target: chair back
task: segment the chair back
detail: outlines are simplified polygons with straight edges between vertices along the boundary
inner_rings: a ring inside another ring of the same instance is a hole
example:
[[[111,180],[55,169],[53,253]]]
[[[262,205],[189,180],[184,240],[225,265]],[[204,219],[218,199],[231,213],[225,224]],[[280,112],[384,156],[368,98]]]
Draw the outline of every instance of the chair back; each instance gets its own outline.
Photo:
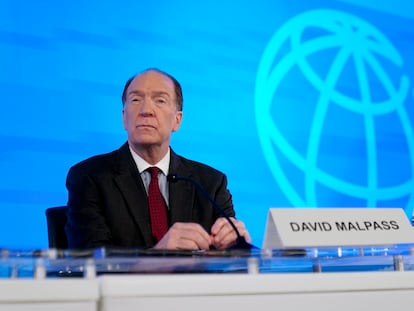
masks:
[[[68,244],[67,237],[65,231],[65,227],[67,219],[67,215],[66,214],[68,209],[67,206],[58,206],[52,207],[46,209],[45,213],[46,213],[47,222],[48,236],[49,247],[51,248],[64,249],[68,249]]]

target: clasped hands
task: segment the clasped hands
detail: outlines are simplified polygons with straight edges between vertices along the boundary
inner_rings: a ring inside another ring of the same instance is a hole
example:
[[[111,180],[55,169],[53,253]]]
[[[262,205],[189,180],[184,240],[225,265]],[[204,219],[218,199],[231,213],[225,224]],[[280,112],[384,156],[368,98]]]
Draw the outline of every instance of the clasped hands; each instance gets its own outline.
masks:
[[[222,217],[216,220],[211,229],[211,234],[205,231],[201,225],[197,223],[186,223],[180,222],[174,223],[168,231],[158,243],[154,247],[154,249],[175,250],[209,250],[212,246],[216,249],[222,250],[232,246],[235,242],[237,238],[237,235],[233,228],[226,218]],[[230,219],[239,231],[240,235],[244,237],[248,243],[252,242],[250,236],[243,222],[230,217]]]

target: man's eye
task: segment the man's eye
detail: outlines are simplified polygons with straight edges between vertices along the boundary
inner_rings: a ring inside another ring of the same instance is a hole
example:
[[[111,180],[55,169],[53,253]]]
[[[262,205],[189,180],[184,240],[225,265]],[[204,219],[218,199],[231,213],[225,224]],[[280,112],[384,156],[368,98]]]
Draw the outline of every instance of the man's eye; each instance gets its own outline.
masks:
[[[156,102],[160,104],[165,104],[166,102],[166,100],[161,98],[159,99],[157,99]]]
[[[130,102],[131,101],[133,103],[138,103],[142,100],[140,98],[134,97],[136,98],[131,98]]]

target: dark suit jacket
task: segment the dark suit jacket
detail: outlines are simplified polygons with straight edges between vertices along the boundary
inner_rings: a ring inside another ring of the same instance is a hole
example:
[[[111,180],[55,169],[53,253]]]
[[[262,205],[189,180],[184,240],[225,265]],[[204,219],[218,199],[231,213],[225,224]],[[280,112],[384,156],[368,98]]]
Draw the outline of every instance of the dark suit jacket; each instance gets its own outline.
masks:
[[[70,168],[66,182],[69,195],[68,200],[68,221],[65,229],[68,237],[69,248],[93,248],[103,246],[136,247],[151,247],[156,245],[151,233],[147,196],[144,185],[130,151],[127,142],[121,148],[109,153],[92,157],[77,164]],[[176,222],[195,222],[201,224],[208,233],[211,227],[217,218],[221,216],[214,207],[190,182],[184,181],[169,184],[169,226]],[[231,195],[227,189],[227,180],[224,174],[206,165],[186,159],[176,154],[171,150],[171,156],[169,172],[196,180],[226,212],[230,216],[235,216]]]

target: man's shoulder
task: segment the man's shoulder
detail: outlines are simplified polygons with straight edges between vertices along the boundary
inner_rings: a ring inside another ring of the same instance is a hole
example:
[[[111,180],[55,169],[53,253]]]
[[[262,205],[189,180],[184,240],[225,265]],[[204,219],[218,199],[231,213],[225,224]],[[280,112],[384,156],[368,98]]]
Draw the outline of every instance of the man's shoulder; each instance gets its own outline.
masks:
[[[223,172],[213,167],[208,164],[198,161],[190,159],[180,155],[174,154],[175,158],[176,157],[175,161],[179,162],[180,166],[183,168],[196,175],[206,176],[210,176],[214,175],[217,176],[221,176],[225,175]]]
[[[75,164],[71,168],[71,170],[78,170],[99,171],[103,171],[112,170],[119,161],[120,157],[125,153],[125,146],[122,146],[121,148],[105,153],[94,155],[83,160]]]

